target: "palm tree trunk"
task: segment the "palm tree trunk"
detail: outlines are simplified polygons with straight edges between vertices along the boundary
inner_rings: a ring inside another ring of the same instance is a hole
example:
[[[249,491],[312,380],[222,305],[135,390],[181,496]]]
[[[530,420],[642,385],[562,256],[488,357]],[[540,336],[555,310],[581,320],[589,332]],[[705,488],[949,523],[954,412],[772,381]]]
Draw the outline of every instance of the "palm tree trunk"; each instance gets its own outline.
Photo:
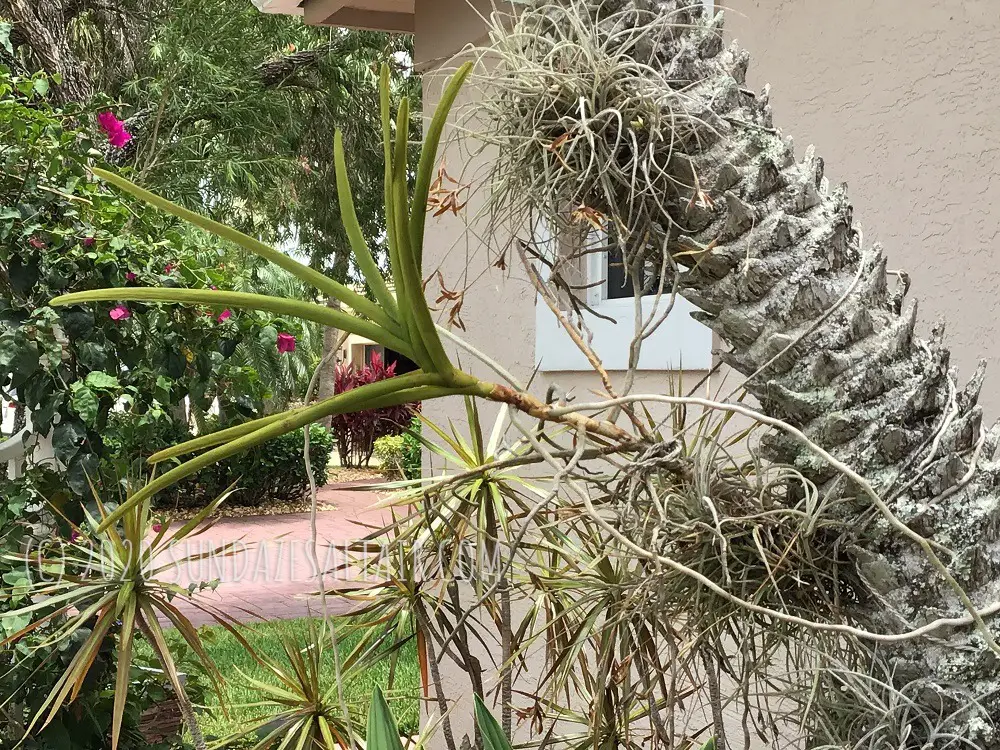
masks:
[[[330,327],[325,327],[323,334],[323,352],[319,368],[317,388],[317,400],[321,401],[332,397],[335,393],[335,382],[337,363],[336,350],[341,334],[340,330]],[[340,310],[340,304],[338,300],[331,298],[327,300],[327,307]],[[321,423],[329,430],[332,424],[332,416],[324,418]]]
[[[995,600],[994,583],[1000,568],[997,522],[1000,506],[993,455],[999,438],[995,428],[984,441],[975,475],[962,488],[957,484],[969,470],[980,434],[981,410],[976,403],[983,376],[982,365],[965,389],[956,387],[939,326],[928,343],[915,338],[916,304],[904,302],[905,283],[890,284],[882,248],[862,246],[845,186],[828,186],[822,161],[809,147],[802,160],[795,160],[790,142],[774,129],[766,94],[757,97],[744,88],[749,55],[736,46],[721,49],[721,13],[717,24],[695,24],[678,38],[673,53],[697,49],[701,54],[670,56],[671,78],[683,87],[707,125],[702,138],[688,140],[687,160],[679,160],[701,186],[713,186],[714,211],[691,216],[694,190],[678,196],[677,217],[693,230],[674,239],[680,249],[712,247],[684,277],[684,295],[704,311],[698,316],[731,346],[721,359],[748,378],[747,387],[768,414],[784,419],[869,480],[906,524],[954,552],[949,569],[980,607]],[[861,623],[884,632],[901,631],[946,615],[961,616],[965,610],[916,546],[872,524],[870,503],[857,501],[844,520],[870,533],[857,539],[855,562],[891,608],[876,605],[853,613]],[[965,704],[971,696],[982,702],[986,716],[998,716],[1000,677],[997,661],[973,627],[887,651],[898,682],[927,678],[926,697],[939,703],[945,695]],[[765,444],[773,460],[794,464],[822,487],[835,478],[835,471],[799,443],[773,433]],[[1000,734],[981,725],[985,716],[977,709],[956,716],[956,734],[1000,747]]]

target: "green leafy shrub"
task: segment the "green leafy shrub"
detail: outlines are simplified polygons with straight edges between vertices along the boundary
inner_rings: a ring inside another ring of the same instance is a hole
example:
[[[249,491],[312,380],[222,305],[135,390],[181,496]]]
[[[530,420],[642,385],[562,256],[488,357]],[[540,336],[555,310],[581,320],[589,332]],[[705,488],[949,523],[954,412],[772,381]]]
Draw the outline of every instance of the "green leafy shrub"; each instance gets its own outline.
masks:
[[[17,77],[0,65],[0,142],[4,143],[0,183],[0,391],[29,413],[34,430],[51,437],[67,486],[80,498],[88,493],[87,477],[96,475],[103,451],[104,426],[115,405],[123,402],[140,411],[169,408],[187,398],[206,409],[214,398],[235,392],[250,398],[248,413],[254,416],[253,401],[263,401],[263,388],[246,369],[229,361],[237,343],[262,323],[258,317],[208,306],[179,308],[112,302],[94,307],[70,306],[57,311],[48,304],[55,295],[109,286],[124,289],[141,284],[202,289],[230,287],[235,282],[225,265],[227,247],[216,239],[165,218],[162,214],[103,187],[88,171],[101,164],[99,145],[89,135],[96,113],[74,104],[54,109],[45,98],[49,88],[46,76]]]
[[[377,438],[374,443],[374,456],[379,462],[383,470],[392,475],[405,476],[404,468],[405,464],[404,441],[403,435],[392,435]]]
[[[253,507],[301,500],[308,493],[308,478],[303,460],[304,430],[300,428],[204,469],[157,496],[155,502],[159,508],[199,507],[207,503],[235,482],[239,491],[233,494],[228,503]],[[142,414],[115,413],[109,418],[107,443],[110,449],[109,472],[124,476],[123,467],[137,468],[153,453],[191,438],[190,433],[167,418],[157,417],[148,413]],[[310,459],[316,483],[320,487],[326,482],[328,465],[333,446],[333,439],[328,430],[319,425],[312,425],[310,432]],[[207,420],[208,430],[217,429],[216,420]]]
[[[303,458],[304,440],[304,430],[300,428],[270,440],[244,453],[226,460],[218,465],[224,476],[218,486],[238,481],[239,492],[234,495],[234,501],[246,505],[259,505],[273,502],[296,501],[306,496],[309,486]],[[322,486],[327,480],[327,468],[333,447],[333,438],[328,430],[320,425],[310,425],[310,460],[317,486]]]
[[[384,469],[402,478],[410,480],[420,478],[422,474],[422,446],[420,440],[420,418],[414,417],[406,431],[399,435],[382,436],[374,441],[374,455]]]
[[[422,475],[422,445],[420,437],[421,431],[421,421],[418,417],[414,417],[407,431],[402,435],[403,449],[403,473],[405,478],[409,480],[420,479]]]

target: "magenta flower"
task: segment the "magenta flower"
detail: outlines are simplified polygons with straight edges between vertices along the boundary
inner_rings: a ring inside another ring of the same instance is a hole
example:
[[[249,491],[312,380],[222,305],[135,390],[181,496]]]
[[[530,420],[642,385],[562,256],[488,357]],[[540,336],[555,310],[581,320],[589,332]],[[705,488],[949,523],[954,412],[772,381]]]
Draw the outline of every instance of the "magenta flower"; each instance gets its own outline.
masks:
[[[109,315],[111,319],[117,322],[128,318],[132,315],[126,306],[122,305],[118,305],[110,311]]]
[[[109,111],[98,113],[98,123],[100,127],[106,134],[111,145],[117,148],[122,148],[132,139],[132,135],[127,130],[123,121],[118,119],[114,114]]]
[[[70,541],[75,543],[76,542],[81,538],[81,534],[76,530],[72,530],[70,537]]]
[[[212,290],[218,290],[218,287],[215,285],[211,285],[210,288]]]
[[[30,238],[29,243],[33,248],[38,249],[44,249],[46,246],[45,242],[38,237],[34,236]]]
[[[132,282],[136,280],[137,279],[137,275],[133,272],[130,271],[126,273],[125,277],[128,282]]]
[[[172,263],[167,263],[165,267],[164,268],[164,272],[168,274],[170,274],[176,267],[175,263],[170,262]]]
[[[162,529],[162,525],[159,523],[154,523],[151,528],[154,533],[159,533]]]
[[[228,319],[232,314],[229,309],[226,309],[220,313],[216,321],[220,323]]]
[[[86,237],[83,241],[83,246],[88,248],[93,246],[95,242],[95,237]]]
[[[296,340],[294,336],[286,333],[279,333],[277,339],[277,349],[279,353],[287,353],[294,352],[296,347]]]

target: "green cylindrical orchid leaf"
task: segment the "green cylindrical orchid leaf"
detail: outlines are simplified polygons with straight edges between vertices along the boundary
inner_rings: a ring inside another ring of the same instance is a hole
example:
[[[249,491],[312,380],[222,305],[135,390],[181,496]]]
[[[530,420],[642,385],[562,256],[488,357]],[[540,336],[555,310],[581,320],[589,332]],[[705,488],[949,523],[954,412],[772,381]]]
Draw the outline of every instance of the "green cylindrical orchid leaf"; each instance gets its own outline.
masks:
[[[422,275],[414,254],[409,232],[409,203],[406,191],[407,161],[407,145],[405,132],[400,132],[400,124],[407,113],[407,101],[403,100],[398,114],[396,140],[393,168],[393,214],[402,276],[407,292],[409,311],[407,318],[408,330],[416,348],[418,339],[430,363],[429,368],[447,378],[451,376],[453,369],[440,341],[424,296]]]
[[[335,134],[334,155],[338,198],[340,205],[341,217],[353,251],[355,259],[375,297],[386,312],[395,319],[399,317],[395,299],[389,290],[363,236],[356,212],[348,175],[341,131],[338,129]]]
[[[197,452],[238,438],[279,420],[291,413],[299,411],[303,406],[299,408],[254,420],[238,425],[203,435],[155,453],[148,458],[148,463],[155,464],[190,453]]]
[[[380,104],[383,135],[384,166],[384,193],[387,239],[390,267],[400,307],[407,308],[403,301],[406,297],[400,270],[394,224],[390,218],[393,214],[393,195],[391,187],[393,174],[391,122],[391,110],[389,84],[390,72],[387,64],[383,64],[381,69],[380,84]]]
[[[201,436],[158,452],[149,457],[148,462],[154,464],[230,442],[284,418],[297,414],[307,407],[300,407],[296,409],[289,410]],[[423,386],[403,389],[394,393],[388,397],[373,398],[364,408],[379,408],[396,405],[400,403],[411,403],[449,395],[461,395],[467,392],[471,392],[479,386],[471,384],[457,387]],[[335,397],[319,403],[330,403]]]
[[[446,385],[439,376],[425,373],[410,373],[356,388],[327,400],[286,414],[280,419],[228,443],[217,447],[166,472],[144,486],[104,519],[99,530],[103,531],[116,522],[133,507],[180,480],[208,466],[281,435],[331,415],[347,413],[369,408],[374,399],[396,393],[399,400],[394,403],[406,403],[410,396],[407,392],[400,397],[398,392],[417,387],[430,385],[441,386]]]
[[[234,243],[274,263],[308,284],[337,299],[360,314],[390,329],[395,328],[395,323],[376,304],[345,286],[258,240],[228,226],[210,219],[156,195],[115,174],[99,168],[93,168],[96,175],[149,204]]]
[[[465,62],[447,82],[430,123],[426,129],[417,171],[409,224],[410,241],[418,268],[422,266],[422,254],[428,195],[433,176],[440,141],[447,118],[460,90],[471,71],[473,66],[472,62]]]
[[[299,300],[247,293],[196,289],[132,287],[118,287],[67,294],[53,299],[50,304],[60,306],[101,301],[141,301],[183,304],[196,304],[224,306],[241,309],[253,309],[312,321],[370,338],[408,356],[409,343],[377,324],[329,307]]]

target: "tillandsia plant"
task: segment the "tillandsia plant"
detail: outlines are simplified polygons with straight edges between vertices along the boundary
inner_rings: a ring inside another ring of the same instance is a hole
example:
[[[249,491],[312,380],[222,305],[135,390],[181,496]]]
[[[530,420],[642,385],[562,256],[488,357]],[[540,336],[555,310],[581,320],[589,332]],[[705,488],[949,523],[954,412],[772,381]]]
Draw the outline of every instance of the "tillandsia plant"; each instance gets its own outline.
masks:
[[[51,722],[63,706],[76,700],[102,646],[111,638],[118,642],[111,747],[117,749],[129,687],[135,639],[140,634],[147,639],[178,700],[187,726],[199,747],[205,747],[160,620],[173,626],[199,659],[218,688],[221,678],[188,617],[173,603],[176,596],[189,598],[193,606],[226,623],[225,616],[210,606],[190,598],[194,592],[212,584],[195,584],[185,587],[169,580],[169,573],[207,558],[221,558],[233,553],[234,544],[226,544],[191,555],[175,556],[181,544],[210,528],[209,517],[227,497],[224,493],[186,522],[174,526],[170,522],[154,523],[148,500],[129,505],[118,524],[107,524],[111,511],[97,498],[97,517],[85,509],[85,525],[73,528],[70,539],[56,539],[43,549],[16,559],[30,568],[23,595],[30,602],[8,613],[7,617],[28,619],[29,623],[5,639],[3,645],[14,643],[45,626],[47,635],[31,647],[52,653],[65,641],[83,638],[65,671],[55,683],[27,729],[28,733]]]
[[[338,189],[341,210],[356,261],[372,294],[374,301],[255,239],[163,199],[110,172],[94,169],[95,173],[117,187],[275,263],[353,311],[355,315],[323,305],[262,295],[212,290],[186,290],[138,287],[97,290],[65,295],[52,300],[53,305],[62,306],[101,301],[165,302],[258,310],[308,320],[367,337],[406,356],[420,367],[417,371],[354,389],[331,398],[206,435],[151,456],[153,464],[200,450],[205,452],[167,471],[143,487],[104,520],[105,525],[116,522],[133,505],[206,466],[271,438],[328,416],[462,394],[509,403],[539,419],[551,418],[577,427],[601,440],[632,442],[633,437],[610,422],[597,420],[574,412],[559,412],[527,393],[499,384],[486,382],[456,368],[447,355],[423,294],[422,262],[425,219],[438,148],[450,108],[472,67],[467,63],[450,79],[424,137],[412,196],[407,196],[407,100],[403,98],[396,118],[394,141],[389,107],[388,68],[383,67],[381,89],[385,166],[385,193],[389,266],[396,294],[391,293],[358,225],[346,169],[342,139],[339,132],[335,143]]]

